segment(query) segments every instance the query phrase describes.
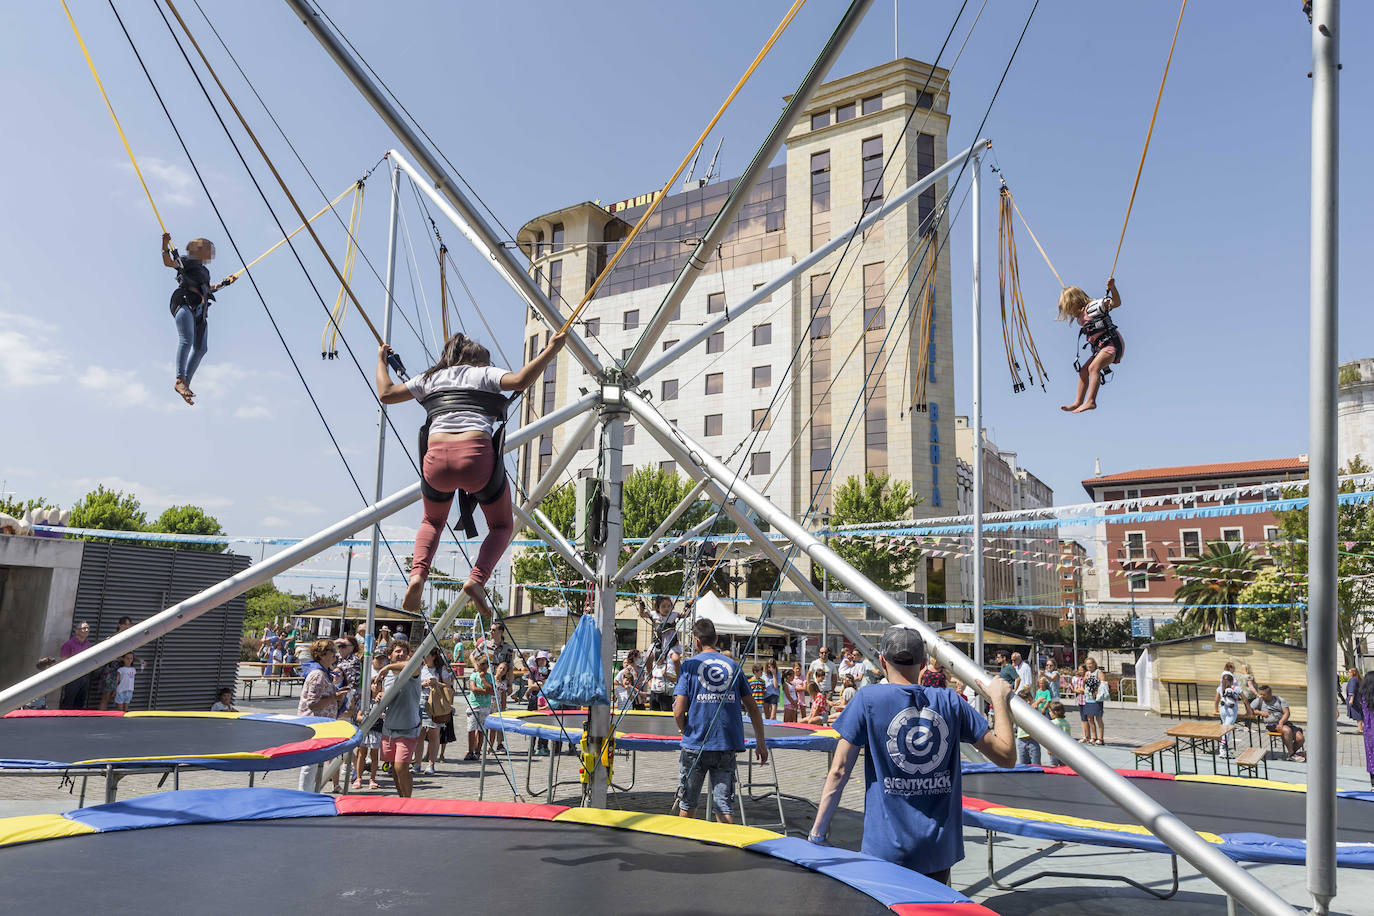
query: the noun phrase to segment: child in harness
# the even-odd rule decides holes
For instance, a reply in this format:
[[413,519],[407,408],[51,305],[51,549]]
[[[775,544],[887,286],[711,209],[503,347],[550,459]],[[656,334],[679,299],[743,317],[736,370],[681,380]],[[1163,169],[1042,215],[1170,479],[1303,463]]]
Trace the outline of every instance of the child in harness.
[[171,295],[170,310],[177,327],[178,343],[174,389],[190,405],[194,406],[194,393],[190,388],[191,379],[208,348],[208,309],[217,291],[233,282],[235,278],[229,277],[219,283],[211,283],[209,271],[205,265],[215,257],[214,243],[200,237],[187,243],[187,254],[183,257],[171,246],[171,234],[164,233],[162,239],[162,256],[164,265],[177,271],[178,286]]
[[1086,338],[1083,348],[1092,350],[1089,360],[1085,365],[1080,359],[1074,362],[1079,377],[1075,402],[1060,407],[1063,411],[1079,413],[1095,409],[1097,393],[1111,371],[1111,366],[1121,362],[1125,349],[1123,337],[1110,316],[1111,311],[1121,306],[1122,302],[1113,277],[1107,280],[1107,295],[1099,299],[1092,299],[1079,287],[1067,287],[1061,293],[1058,304],[1058,320],[1077,321],[1080,336]]

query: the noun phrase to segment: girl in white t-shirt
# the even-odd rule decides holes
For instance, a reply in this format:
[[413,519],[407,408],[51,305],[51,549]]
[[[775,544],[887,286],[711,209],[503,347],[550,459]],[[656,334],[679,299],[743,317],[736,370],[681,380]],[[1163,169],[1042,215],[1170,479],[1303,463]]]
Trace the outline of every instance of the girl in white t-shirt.
[[137,673],[136,658],[131,651],[122,657],[120,666],[116,672],[116,684],[113,701],[119,711],[127,712],[134,692]]
[[[565,333],[552,336],[542,351],[516,372],[490,366],[490,352],[481,344],[459,333],[446,341],[439,361],[419,376],[403,383],[391,381],[388,357],[392,351],[386,344],[379,347],[376,377],[379,399],[385,404],[426,399],[439,392],[472,391],[492,393],[525,391],[541,376],[567,340]],[[436,493],[478,493],[488,485],[504,457],[497,455],[492,436],[498,423],[505,420],[476,409],[441,410],[429,417],[427,445],[422,464],[423,481]],[[515,531],[508,483],[494,500],[481,506],[488,530],[463,589],[469,598],[487,612],[484,587]],[[417,611],[440,537],[448,519],[453,497],[436,500],[425,494],[423,518],[417,534],[411,576],[402,604],[404,609]]]
[[[1238,719],[1242,692],[1236,685],[1234,675],[1228,671],[1222,674],[1214,702],[1214,711],[1223,725],[1235,725]],[[1231,737],[1229,733],[1220,740],[1223,753],[1228,756],[1231,754]]]
[[1082,289],[1077,287],[1066,287],[1061,293],[1058,304],[1058,320],[1075,321],[1091,349],[1092,355],[1088,362],[1078,367],[1079,378],[1076,398],[1072,404],[1064,405],[1060,409],[1070,412],[1086,412],[1096,408],[1096,396],[1108,367],[1121,362],[1125,349],[1124,340],[1108,313],[1120,307],[1122,302],[1113,277],[1107,280],[1107,295],[1100,299],[1090,299]]

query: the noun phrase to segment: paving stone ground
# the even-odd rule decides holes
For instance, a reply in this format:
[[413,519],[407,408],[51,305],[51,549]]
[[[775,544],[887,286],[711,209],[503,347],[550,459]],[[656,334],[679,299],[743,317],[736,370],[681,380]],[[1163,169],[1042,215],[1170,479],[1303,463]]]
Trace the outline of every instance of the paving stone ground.
[[[1108,881],[1102,875],[1125,874],[1155,887],[1167,887],[1170,873],[1168,856],[1085,845],[1063,846],[1012,836],[999,836],[996,842],[997,875],[1013,879],[1047,869],[1083,877],[1048,878],[1012,892],[999,890],[988,880],[986,835],[970,828],[965,831],[966,857],[953,871],[952,885],[1004,916],[1189,916],[1225,912],[1225,898],[1211,882],[1180,860],[1180,892],[1169,901],[1158,901],[1133,888]],[[813,817],[828,763],[824,752],[777,751],[776,764],[789,832],[804,835]],[[610,808],[670,814],[677,780],[677,757],[674,753],[642,752],[634,762],[634,786],[611,795]],[[1175,721],[1130,709],[1109,707],[1105,717],[1108,746],[1092,750],[1114,767],[1132,767],[1131,749],[1161,736]],[[0,816],[59,812],[76,807],[76,795],[56,777],[0,778]],[[438,766],[438,776],[416,776],[416,797],[477,799],[481,765],[454,760],[461,752]],[[511,771],[505,762],[487,761],[484,794],[488,800],[535,800],[527,790],[525,738],[512,736],[515,793],[507,776]],[[1374,872],[1341,869],[1333,912],[1353,916],[1374,915]],[[861,772],[847,787],[830,833],[834,844],[857,850],[862,838],[863,785]],[[1340,790],[1369,789],[1369,778],[1363,767],[1362,742],[1352,723],[1341,720],[1338,738]],[[1292,904],[1306,906],[1305,869],[1295,866],[1252,866],[1244,866]],[[244,774],[189,770],[181,775],[182,788],[216,788],[247,785]],[[119,798],[123,799],[158,791],[156,775],[133,775],[120,781]],[[1306,779],[1301,763],[1270,762],[1270,778],[1301,783]],[[253,712],[295,712],[295,699],[257,699],[241,708]],[[746,806],[751,823],[777,821],[777,800],[769,799]],[[293,769],[257,777],[258,785],[295,788],[297,775]],[[550,758],[538,757],[528,784],[542,792]],[[580,791],[575,784],[558,787],[554,801],[577,805]],[[576,781],[576,759],[566,756],[559,759],[559,778]],[[629,758],[617,761],[616,782],[626,785],[632,773]],[[99,803],[104,789],[92,778],[86,803]],[[391,794],[391,780],[384,775],[380,794]],[[771,777],[771,769],[754,769],[756,778]]]

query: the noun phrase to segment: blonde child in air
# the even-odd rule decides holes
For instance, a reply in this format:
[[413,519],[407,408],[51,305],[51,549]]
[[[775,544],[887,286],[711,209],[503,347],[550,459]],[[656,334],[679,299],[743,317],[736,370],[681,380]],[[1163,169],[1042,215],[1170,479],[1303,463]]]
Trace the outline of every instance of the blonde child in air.
[[1092,350],[1088,363],[1074,362],[1079,375],[1076,398],[1072,404],[1062,405],[1061,409],[1068,412],[1086,412],[1096,408],[1096,396],[1106,374],[1112,370],[1108,367],[1121,362],[1125,349],[1123,337],[1110,316],[1110,312],[1121,306],[1122,301],[1113,277],[1107,280],[1107,295],[1099,299],[1092,299],[1080,288],[1071,286],[1062,290],[1058,303],[1058,320],[1077,322],[1080,336],[1087,338],[1083,346]]

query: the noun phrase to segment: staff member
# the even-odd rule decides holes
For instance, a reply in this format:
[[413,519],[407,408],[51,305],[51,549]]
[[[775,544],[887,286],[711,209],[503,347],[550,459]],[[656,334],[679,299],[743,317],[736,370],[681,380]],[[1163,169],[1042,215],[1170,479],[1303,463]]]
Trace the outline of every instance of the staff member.
[[880,646],[880,661],[888,683],[863,686],[832,726],[841,735],[809,838],[814,843],[825,845],[829,824],[862,748],[866,750],[863,853],[894,862],[947,884],[952,865],[963,858],[961,777],[959,743],[971,743],[995,765],[1008,768],[1015,763],[1015,745],[1009,705],[1010,685],[998,676],[981,684],[992,704],[996,725],[991,731],[985,718],[949,688],[922,688],[917,682],[927,654],[921,637],[916,630],[894,625],[885,631]]

